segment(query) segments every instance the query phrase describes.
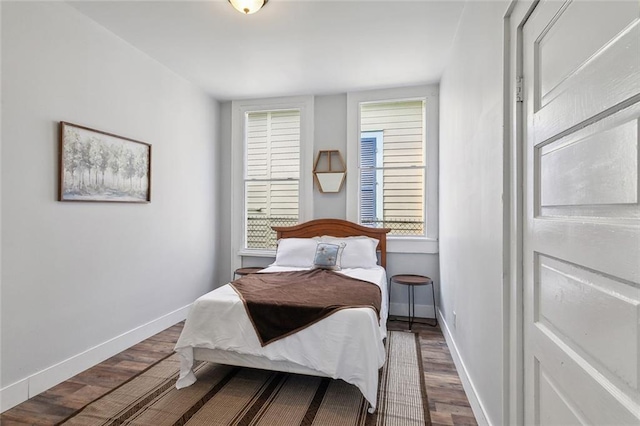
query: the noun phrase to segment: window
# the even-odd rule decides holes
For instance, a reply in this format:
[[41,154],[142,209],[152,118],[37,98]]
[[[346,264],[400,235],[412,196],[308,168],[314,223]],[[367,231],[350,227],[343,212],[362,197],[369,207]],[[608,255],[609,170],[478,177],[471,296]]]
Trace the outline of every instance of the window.
[[420,100],[400,101],[369,102],[360,104],[360,170],[359,222],[366,226],[390,228],[390,236],[399,235],[425,236],[425,154],[424,122],[425,100]]
[[253,112],[246,113],[246,146],[245,169],[245,211],[246,249],[273,249],[276,245],[275,233],[271,226],[288,226],[297,224],[299,216],[300,140],[300,110],[288,110]]
[[437,201],[438,91],[436,86],[421,86],[395,89],[348,93],[347,126],[348,133],[347,148],[348,168],[347,193],[347,218],[366,226],[390,228],[388,251],[395,252],[437,253]]
[[241,256],[273,256],[276,245],[275,233],[271,226],[289,226],[307,220],[308,215],[312,213],[312,139],[313,97],[296,97],[251,101],[232,101],[231,155],[232,159],[231,200],[231,230],[232,270],[242,265]]

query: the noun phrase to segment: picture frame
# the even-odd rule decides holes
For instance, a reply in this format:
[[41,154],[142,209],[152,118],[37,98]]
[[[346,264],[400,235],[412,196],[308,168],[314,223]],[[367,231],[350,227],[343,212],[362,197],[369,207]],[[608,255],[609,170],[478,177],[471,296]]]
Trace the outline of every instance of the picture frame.
[[151,145],[147,143],[64,121],[60,121],[59,131],[59,201],[90,202],[149,203],[151,199]]

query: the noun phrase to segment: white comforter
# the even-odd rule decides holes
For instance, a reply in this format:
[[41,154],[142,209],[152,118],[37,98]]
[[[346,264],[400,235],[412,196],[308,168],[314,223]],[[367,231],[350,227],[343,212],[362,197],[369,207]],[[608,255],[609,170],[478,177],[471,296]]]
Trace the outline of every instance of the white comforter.
[[[369,308],[354,308],[341,310],[318,322],[292,335],[262,347],[241,300],[235,291],[227,284],[198,298],[191,308],[184,327],[175,348],[181,359],[181,372],[176,385],[178,389],[191,385],[197,380],[192,371],[194,360],[194,348],[221,349],[237,353],[264,357],[270,360],[292,362],[312,369],[328,377],[344,380],[358,387],[371,406],[371,411],[375,410],[378,384],[378,370],[386,362],[383,340],[386,336],[386,323],[388,308],[387,283],[385,270],[379,267],[372,269],[345,269],[340,272],[351,277],[371,282],[379,286],[382,291],[382,307],[379,323],[375,312]],[[270,266],[263,272],[276,272],[305,269]]]

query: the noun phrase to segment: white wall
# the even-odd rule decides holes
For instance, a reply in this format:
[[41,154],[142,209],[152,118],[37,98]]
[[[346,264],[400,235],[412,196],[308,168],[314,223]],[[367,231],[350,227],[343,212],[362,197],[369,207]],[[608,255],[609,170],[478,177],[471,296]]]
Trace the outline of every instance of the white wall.
[[[213,288],[216,255],[217,211],[217,151],[219,106],[216,101],[62,2],[2,2],[2,279],[1,381],[3,409],[31,396],[185,317],[185,309],[195,298]],[[65,203],[57,201],[58,122],[64,120],[153,144],[151,204]]]
[[[347,143],[346,139],[347,129],[346,119],[347,115],[347,94],[336,94],[338,95],[316,96],[314,108],[314,162],[319,150],[325,150],[338,149],[346,162]],[[346,219],[346,181],[339,193],[322,193],[317,189],[317,185],[314,181],[314,218],[331,218]],[[355,169],[347,172],[356,173]]]
[[[338,149],[347,163],[347,94],[342,94],[314,96],[314,160],[319,150]],[[437,293],[440,280],[438,254],[425,254],[389,253],[387,260],[387,273],[389,277],[395,274],[409,273],[427,275],[433,279]],[[346,218],[346,190],[347,180],[339,193],[320,193],[314,182],[313,199],[314,208],[313,218]],[[433,301],[431,287],[417,287],[415,291],[416,315],[420,317],[434,317]],[[407,286],[394,285],[390,292],[391,299],[390,312],[393,315],[407,316]],[[273,257],[248,257],[244,256],[242,260],[242,266],[265,266],[273,262]],[[221,125],[225,129],[231,117],[226,118],[225,110],[230,107],[230,103],[225,103],[222,108],[223,112]],[[220,274],[221,278],[220,285],[226,283],[232,275],[230,267],[226,271]],[[229,200],[220,204],[226,205],[230,202],[229,185],[222,194],[222,200]],[[231,143],[229,137],[223,137],[223,152],[227,152]],[[221,181],[226,181],[231,178],[225,174]],[[347,170],[347,173],[357,173],[357,170]],[[227,165],[220,169],[226,174]]]
[[[501,199],[503,188],[503,98],[502,82],[503,17],[509,2],[473,2],[467,2],[459,27],[450,60],[441,82],[440,173],[440,230],[441,312],[446,322],[443,328],[453,342],[451,349],[459,359],[463,368],[460,372],[469,382],[466,391],[476,398],[482,412],[475,415],[491,424],[504,424],[504,368],[503,277],[503,205]],[[454,326],[454,312],[458,315]]]

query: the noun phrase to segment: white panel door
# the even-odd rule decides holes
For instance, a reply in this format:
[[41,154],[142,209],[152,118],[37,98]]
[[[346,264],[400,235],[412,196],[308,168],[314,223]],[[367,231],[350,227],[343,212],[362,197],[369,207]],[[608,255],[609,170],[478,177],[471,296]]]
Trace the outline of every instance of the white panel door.
[[527,424],[560,425],[640,425],[640,222],[638,149],[640,118],[640,1],[541,1],[523,27],[524,110],[526,119],[524,239],[525,419]]

